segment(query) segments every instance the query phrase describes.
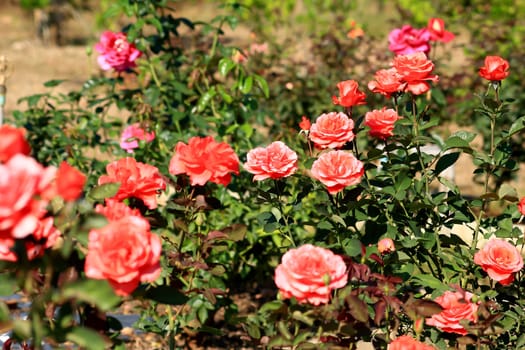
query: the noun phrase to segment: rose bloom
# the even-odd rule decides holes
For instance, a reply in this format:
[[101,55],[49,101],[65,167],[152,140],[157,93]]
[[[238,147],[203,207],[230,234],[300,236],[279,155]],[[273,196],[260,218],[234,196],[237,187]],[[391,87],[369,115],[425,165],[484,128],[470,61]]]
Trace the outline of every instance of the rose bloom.
[[433,346],[420,342],[409,336],[404,335],[397,338],[391,342],[388,346],[387,350],[436,350]]
[[10,125],[5,124],[0,126],[0,163],[5,163],[16,154],[29,155],[31,149],[25,138],[26,130],[22,128],[17,128]]
[[206,137],[192,137],[188,140],[188,144],[181,142],[177,143],[174,156],[171,159],[169,166],[169,171],[171,175],[186,174],[190,177],[191,186],[199,185],[203,186],[209,181],[226,186],[231,182],[231,173],[239,174],[239,159],[231,147],[227,144],[223,142],[217,142],[210,136]]
[[429,81],[438,82],[438,76],[431,74],[434,67],[432,61],[428,60],[425,54],[421,52],[418,52],[413,54],[396,56],[391,64],[396,70],[400,77],[401,81],[406,83],[404,90],[405,92],[409,92],[415,95],[419,95],[427,92],[430,88],[429,84],[425,81],[431,80]]
[[258,147],[249,151],[247,155],[247,161],[244,165],[244,168],[249,172],[255,175],[254,180],[260,181],[268,178],[277,179],[290,176],[295,173],[297,169],[298,157],[296,153],[280,141],[275,141],[265,148]]
[[439,18],[430,18],[426,29],[430,32],[430,41],[438,41],[446,43],[452,41],[456,35],[450,32],[445,30],[445,25],[443,20]]
[[438,327],[441,331],[466,335],[468,331],[459,323],[463,320],[467,320],[473,322],[477,322],[477,315],[478,305],[471,302],[472,293],[461,291],[446,291],[444,294],[436,298],[435,302],[439,304],[443,309],[439,314],[435,314],[430,318],[426,318],[426,324],[432,326]]
[[359,91],[357,82],[353,80],[345,80],[347,81],[342,81],[337,84],[337,88],[339,89],[339,97],[332,96],[332,100],[333,104],[338,105],[345,107],[351,107],[357,105],[361,105],[366,104],[365,100],[366,96],[363,92]]
[[62,197],[65,201],[74,201],[79,198],[82,193],[86,180],[86,176],[81,172],[77,169],[69,165],[67,162],[63,161],[59,167],[56,174],[56,181],[57,191],[58,195]]
[[376,80],[368,82],[368,87],[372,92],[377,93],[384,95],[388,98],[393,94],[403,91],[406,84],[400,81],[400,77],[395,68],[391,68],[389,69],[383,69],[376,72],[374,76]]
[[315,146],[322,149],[329,148],[337,148],[341,147],[346,143],[352,141],[354,138],[353,127],[354,129],[354,122],[345,114],[341,112],[331,112],[320,115],[317,119],[315,123],[311,125],[310,130],[309,137],[312,142],[314,142]]
[[299,124],[300,129],[304,131],[309,131],[311,127],[311,123],[309,119],[305,116],[302,116],[301,122]]
[[157,167],[139,162],[137,162],[134,158],[128,157],[109,163],[106,167],[107,175],[101,175],[97,183],[100,185],[108,183],[120,183],[120,188],[113,198],[120,201],[132,197],[141,199],[149,209],[155,209],[157,206],[157,196],[158,192],[166,189],[166,184]]
[[377,246],[380,253],[381,254],[387,254],[395,251],[395,246],[393,240],[390,238],[384,238],[379,241]]
[[499,239],[491,239],[485,244],[483,248],[474,255],[474,263],[481,266],[484,271],[489,275],[489,277],[503,285],[508,285],[514,281],[514,273],[520,271],[523,267],[523,260],[521,254],[515,246],[505,240]]
[[395,29],[390,32],[388,37],[389,43],[389,49],[397,55],[402,55],[411,54],[417,52],[421,52],[428,53],[430,50],[430,46],[429,41],[431,37],[431,33],[426,28],[416,29],[409,25],[405,25],[400,28]]
[[126,33],[106,31],[101,35],[100,41],[95,46],[95,50],[99,52],[100,54],[97,61],[102,70],[108,70],[113,69],[119,72],[127,70],[136,66],[135,62],[142,54],[135,46],[134,44],[127,41]]
[[518,209],[521,214],[521,215],[525,215],[525,197],[522,197],[518,204]]
[[88,251],[85,261],[85,273],[88,278],[97,279],[106,279],[114,289],[116,294],[123,296],[131,294],[141,282],[152,282],[160,276],[161,269],[160,265],[161,241],[158,236],[150,232],[150,227],[148,221],[141,217],[135,216],[127,216],[112,222],[102,228],[89,231]]
[[24,238],[33,233],[37,227],[39,219],[45,214],[45,209],[47,201],[38,199],[40,195],[39,187],[41,186],[42,176],[44,169],[39,163],[32,158],[19,154],[17,154],[4,164],[0,164],[0,238]]
[[331,290],[344,287],[347,283],[348,275],[346,265],[341,257],[327,249],[314,246],[309,243],[298,248],[291,249],[283,255],[281,264],[276,267],[274,280],[281,294],[285,298],[295,297],[299,303],[309,303],[314,305],[325,304],[329,302]]
[[359,184],[364,173],[364,168],[363,163],[356,158],[353,154],[343,151],[332,151],[321,154],[317,160],[312,164],[311,173],[314,178],[322,182],[327,188],[327,189],[330,194],[335,194],[341,191],[346,187]]
[[121,138],[120,147],[125,150],[129,153],[133,153],[133,150],[139,147],[139,141],[143,141],[150,142],[154,140],[155,136],[155,132],[148,132],[141,127],[140,123],[137,123],[127,126],[122,133]]
[[508,61],[498,56],[487,56],[484,62],[484,66],[479,69],[479,75],[483,78],[492,81],[500,81],[508,77],[510,67]]
[[369,133],[372,137],[376,137],[384,140],[389,137],[393,136],[393,131],[395,122],[401,118],[394,109],[387,109],[384,107],[380,110],[374,110],[366,113],[365,118],[364,124],[371,128],[370,129]]

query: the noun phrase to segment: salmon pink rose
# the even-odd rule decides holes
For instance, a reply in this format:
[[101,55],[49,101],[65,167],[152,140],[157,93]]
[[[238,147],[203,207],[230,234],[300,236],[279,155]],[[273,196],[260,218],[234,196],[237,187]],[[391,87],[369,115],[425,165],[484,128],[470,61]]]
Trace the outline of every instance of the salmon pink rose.
[[395,246],[393,240],[390,238],[382,238],[378,243],[377,247],[380,254],[387,254],[395,251]]
[[364,168],[363,163],[356,158],[353,154],[343,151],[330,151],[319,156],[319,158],[312,164],[311,172],[312,176],[324,184],[330,194],[335,194],[341,191],[346,187],[359,184],[364,173]]
[[135,216],[126,216],[119,220],[111,221],[103,228],[91,230],[89,234],[88,251],[85,262],[85,273],[88,278],[97,279],[106,279],[114,289],[116,294],[123,296],[131,294],[141,282],[154,282],[160,275],[161,269],[160,265],[161,241],[158,236],[150,232],[150,227],[148,221],[141,217]]
[[231,173],[239,174],[239,159],[231,147],[227,144],[223,142],[217,142],[210,136],[206,137],[193,137],[188,140],[188,144],[181,142],[177,143],[174,156],[171,159],[169,166],[169,173],[175,175],[184,174],[189,175],[192,187],[198,185],[203,186],[209,181],[226,186],[231,182]]
[[255,175],[253,180],[260,181],[268,178],[277,179],[290,176],[295,173],[297,169],[298,157],[296,153],[280,141],[272,142],[267,148],[258,147],[248,152],[247,157],[247,162],[244,164],[244,168],[249,172]]
[[519,202],[518,205],[518,209],[521,214],[521,215],[525,215],[525,197],[522,197]]
[[331,291],[335,289],[344,287],[347,283],[348,273],[342,257],[336,255],[331,251],[327,249],[307,244],[295,249],[291,249],[283,255],[281,263],[275,270],[275,282],[280,291],[281,295],[285,298],[295,297],[299,303],[309,303],[314,305],[325,304],[329,302]]
[[489,275],[489,277],[503,285],[508,285],[514,281],[514,274],[523,268],[523,260],[521,254],[515,246],[505,240],[499,239],[491,239],[485,244],[483,248],[474,255],[474,263],[481,266],[484,271]]
[[483,78],[487,80],[494,81],[500,81],[506,78],[510,74],[509,71],[510,67],[508,61],[498,56],[487,56],[484,62],[484,66],[479,69],[479,75]]
[[427,81],[437,82],[439,80],[437,75],[433,75],[431,74],[434,67],[433,61],[428,60],[425,54],[421,52],[411,54],[396,56],[392,63],[393,68],[395,68],[400,77],[401,82],[406,83],[404,90],[405,92],[409,92],[416,96],[426,92],[431,88]]
[[461,324],[462,319],[472,322],[477,322],[477,315],[478,305],[471,302],[472,297],[472,293],[461,291],[446,291],[444,294],[436,298],[435,302],[439,304],[443,309],[439,314],[435,314],[430,318],[426,318],[426,325],[435,326],[444,332],[455,333],[463,335],[467,335],[467,331]]
[[150,142],[154,140],[155,136],[155,132],[148,132],[143,128],[141,127],[140,123],[136,123],[128,126],[122,133],[121,138],[120,147],[125,150],[129,153],[133,153],[133,150],[139,147],[139,141]]
[[372,92],[377,93],[384,95],[389,99],[392,95],[403,91],[406,83],[401,82],[400,77],[395,68],[391,68],[389,69],[383,69],[376,72],[374,76],[375,80],[368,83],[368,87]]
[[6,124],[0,126],[0,163],[5,163],[16,154],[29,155],[31,149],[25,138],[26,133],[25,129],[19,128]]
[[107,175],[101,175],[97,183],[100,185],[108,183],[120,183],[120,188],[113,198],[120,201],[132,197],[141,199],[149,209],[153,209],[157,208],[157,195],[159,191],[165,190],[166,184],[158,169],[154,166],[138,162],[134,158],[128,157],[109,163],[106,167]]
[[388,346],[387,350],[436,350],[433,346],[420,342],[409,336],[404,335],[397,338],[391,342]]
[[372,137],[376,137],[384,140],[389,137],[393,136],[393,131],[395,122],[401,118],[394,109],[387,109],[384,107],[380,110],[374,110],[366,113],[365,118],[364,124],[371,128],[370,129],[369,133]]
[[443,20],[439,18],[430,18],[426,29],[430,32],[430,41],[438,41],[446,43],[452,41],[456,35],[450,32],[445,30],[445,25]]
[[62,197],[66,201],[74,201],[79,198],[82,193],[84,186],[86,182],[86,176],[81,172],[77,169],[69,165],[67,162],[63,161],[60,165],[56,173],[56,181],[57,191],[58,195]]
[[358,83],[353,80],[345,80],[347,81],[342,81],[337,84],[337,87],[339,91],[339,97],[332,96],[332,100],[333,104],[342,106],[348,108],[357,105],[361,105],[366,104],[365,97],[366,99],[366,95],[358,89]]
[[101,36],[100,41],[95,46],[95,50],[99,52],[100,54],[97,60],[99,65],[102,70],[108,70],[113,69],[118,72],[125,71],[136,66],[135,62],[142,54],[135,46],[133,43],[128,43],[126,33],[106,31]]
[[311,126],[311,122],[310,121],[306,116],[302,116],[301,123],[300,121],[299,126],[301,130],[306,132],[310,130]]
[[417,29],[414,28],[409,25],[405,25],[400,28],[395,29],[390,32],[388,37],[389,43],[389,49],[397,55],[402,55],[411,54],[417,52],[421,52],[428,53],[430,50],[430,46],[429,42],[431,35],[427,28]]
[[325,149],[328,148],[338,148],[343,146],[344,144],[353,140],[355,136],[353,132],[354,124],[353,120],[349,118],[346,114],[339,112],[330,112],[319,116],[314,124],[311,125],[309,135],[310,140],[314,143],[317,148]]

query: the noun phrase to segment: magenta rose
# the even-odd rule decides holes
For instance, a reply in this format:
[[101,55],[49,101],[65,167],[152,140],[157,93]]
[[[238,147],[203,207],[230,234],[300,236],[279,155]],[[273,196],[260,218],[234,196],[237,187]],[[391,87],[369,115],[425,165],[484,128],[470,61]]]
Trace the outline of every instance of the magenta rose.
[[404,55],[419,52],[429,53],[430,49],[430,45],[429,43],[431,35],[427,28],[417,29],[414,28],[409,25],[405,25],[401,28],[398,28],[391,31],[388,38],[389,42],[389,49],[397,55]]
[[129,43],[125,33],[116,33],[109,31],[105,31],[101,36],[100,41],[95,46],[95,50],[99,52],[100,54],[97,61],[102,70],[108,70],[113,69],[119,72],[127,70],[136,66],[135,61],[143,54],[137,49],[133,43]]

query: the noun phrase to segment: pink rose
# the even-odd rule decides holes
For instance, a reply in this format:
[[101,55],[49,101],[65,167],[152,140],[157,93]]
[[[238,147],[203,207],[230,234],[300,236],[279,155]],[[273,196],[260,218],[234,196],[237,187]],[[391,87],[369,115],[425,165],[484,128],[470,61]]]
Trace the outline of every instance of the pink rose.
[[108,280],[118,295],[125,296],[131,294],[141,282],[152,282],[160,276],[161,269],[160,265],[161,241],[158,236],[150,232],[149,222],[140,216],[131,216],[125,216],[118,220],[110,220],[108,224],[102,228],[91,230],[89,234],[88,251],[85,262],[85,273],[88,278]]
[[336,105],[340,105],[348,108],[357,105],[361,105],[366,104],[366,95],[358,89],[358,83],[353,80],[345,80],[347,81],[342,81],[337,84],[337,87],[339,91],[339,97],[335,96],[332,96],[332,102]]
[[330,194],[335,194],[341,191],[346,187],[359,184],[364,173],[364,168],[363,163],[356,158],[353,154],[343,151],[330,151],[319,156],[319,158],[312,164],[311,172],[312,176],[324,184]]
[[102,70],[108,70],[113,69],[119,72],[127,70],[136,66],[135,62],[142,54],[135,46],[134,44],[127,41],[126,33],[106,31],[101,35],[100,41],[95,46],[95,50],[99,52],[100,54],[97,61]]
[[317,119],[314,124],[311,125],[309,135],[310,140],[314,142],[315,146],[322,149],[329,148],[337,148],[341,147],[346,143],[354,139],[354,132],[353,134],[354,122],[346,114],[339,112],[330,112],[332,113],[321,114]]
[[249,172],[255,175],[254,180],[260,181],[268,178],[277,179],[290,176],[297,170],[298,155],[281,141],[272,142],[267,148],[258,147],[248,152],[247,157],[247,161],[244,165],[244,168]]
[[435,350],[435,347],[420,342],[409,336],[404,335],[397,338],[390,343],[387,350]]
[[454,333],[463,335],[467,334],[467,330],[461,325],[461,320],[467,320],[473,322],[477,322],[477,315],[478,305],[471,302],[472,293],[461,291],[446,291],[444,294],[436,298],[435,302],[439,304],[443,309],[439,314],[435,314],[430,318],[426,318],[426,325],[434,326],[445,332]]
[[404,25],[401,29],[398,28],[391,31],[388,37],[389,43],[389,49],[397,55],[404,55],[419,52],[429,53],[430,48],[429,42],[431,35],[427,28],[417,29],[414,28],[409,25]]
[[395,246],[393,240],[390,238],[384,238],[379,241],[377,246],[380,253],[381,254],[387,254],[395,251]]
[[343,259],[329,250],[308,244],[295,249],[291,249],[283,255],[281,264],[276,267],[275,274],[275,282],[280,291],[281,295],[285,298],[295,297],[301,303],[309,303],[314,305],[325,304],[329,302],[331,290],[344,287],[347,283],[348,274]]
[[434,68],[433,62],[427,58],[425,54],[421,52],[416,53],[396,56],[391,63],[396,70],[401,82],[405,83],[404,88],[404,92],[409,92],[416,96],[426,92],[431,88],[427,81],[437,82],[439,79],[437,75],[431,74]]
[[525,197],[522,197],[519,202],[518,205],[518,209],[521,214],[521,215],[525,215]]
[[372,92],[377,93],[384,95],[388,98],[392,95],[399,92],[403,91],[406,84],[402,82],[400,77],[395,68],[388,69],[383,69],[376,72],[374,76],[375,80],[368,83],[368,87]]
[[491,239],[485,244],[483,248],[474,255],[474,263],[481,266],[484,271],[493,279],[504,285],[508,285],[514,281],[514,273],[520,271],[523,267],[523,260],[521,254],[515,246],[505,240],[499,239]]
[[129,153],[133,153],[134,149],[139,147],[139,141],[143,141],[150,142],[154,140],[155,136],[155,132],[148,132],[141,127],[140,123],[135,123],[128,126],[122,133],[121,138],[120,147],[125,150]]
[[371,128],[370,129],[369,133],[372,137],[376,137],[384,140],[389,137],[393,136],[393,131],[395,122],[401,118],[394,109],[387,109],[384,107],[380,110],[374,110],[366,113],[365,118],[364,124]]

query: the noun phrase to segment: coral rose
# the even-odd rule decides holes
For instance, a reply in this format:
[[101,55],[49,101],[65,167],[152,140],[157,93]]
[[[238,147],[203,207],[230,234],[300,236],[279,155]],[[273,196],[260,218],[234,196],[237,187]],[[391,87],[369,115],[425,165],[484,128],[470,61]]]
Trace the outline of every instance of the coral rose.
[[375,80],[368,83],[368,87],[372,92],[377,93],[384,95],[389,98],[394,94],[403,91],[406,83],[401,82],[400,77],[395,68],[391,68],[389,69],[383,69],[376,72],[374,76]]
[[388,37],[389,43],[389,49],[397,55],[402,55],[411,54],[417,52],[421,52],[428,53],[430,50],[430,46],[429,41],[431,37],[431,33],[426,28],[416,29],[409,25],[405,25],[400,28],[395,29],[390,32]]
[[295,173],[297,169],[298,157],[296,153],[280,141],[275,141],[265,148],[258,147],[249,151],[247,155],[247,161],[244,165],[244,168],[249,172],[255,175],[253,180],[263,180],[268,178],[277,179],[290,176]]
[[521,254],[515,246],[505,240],[499,239],[491,239],[485,244],[483,248],[474,255],[474,263],[481,266],[484,271],[489,275],[489,277],[503,285],[508,285],[514,281],[514,274],[523,268],[523,260]]
[[121,136],[120,147],[125,150],[129,153],[133,153],[133,150],[139,147],[139,141],[150,142],[154,140],[155,136],[155,132],[148,132],[141,127],[140,123],[137,123],[130,125],[122,132]]
[[161,270],[160,264],[161,244],[160,238],[151,232],[149,224],[144,218],[136,216],[126,216],[119,220],[111,221],[103,228],[91,230],[89,234],[88,251],[85,262],[85,273],[88,278],[108,280],[117,294],[123,296],[131,294],[141,282],[152,282],[159,277]]
[[341,191],[346,187],[359,184],[364,173],[364,168],[363,163],[356,158],[353,154],[343,151],[330,151],[319,156],[319,157],[313,164],[311,170],[312,176],[324,184],[330,194],[335,194]]
[[525,197],[522,197],[519,202],[518,205],[518,209],[521,214],[521,215],[525,215]]
[[62,197],[65,201],[73,201],[79,198],[81,194],[86,181],[86,176],[81,172],[77,169],[69,165],[67,162],[63,161],[59,167],[56,173],[56,181],[57,191],[58,195]]
[[450,32],[445,30],[445,25],[443,20],[439,18],[431,18],[428,23],[427,28],[430,34],[430,41],[438,41],[446,43],[454,39],[455,35]]
[[380,254],[387,254],[395,251],[395,246],[393,240],[390,238],[383,238],[378,242],[377,247]]
[[327,249],[307,244],[295,249],[291,249],[283,255],[281,264],[276,267],[275,274],[275,282],[280,291],[281,295],[285,298],[295,297],[299,303],[309,303],[314,305],[325,304],[329,302],[331,291],[337,288],[341,288],[345,286],[347,282],[348,275],[345,264],[342,258]]
[[315,123],[311,125],[309,135],[310,140],[314,142],[315,146],[322,149],[329,148],[338,148],[343,146],[344,144],[353,140],[355,136],[353,132],[354,124],[353,120],[349,118],[346,114],[339,112],[331,112],[320,115],[317,119]]
[[0,126],[0,163],[6,162],[16,154],[29,155],[31,149],[25,138],[25,129],[15,127],[10,125],[5,124]]
[[311,123],[309,119],[305,116],[302,116],[301,122],[299,124],[300,129],[303,131],[309,131],[311,127]]
[[434,347],[418,341],[411,337],[405,335],[397,338],[391,342],[388,346],[387,350],[435,350]]
[[389,137],[393,136],[393,131],[395,122],[401,118],[394,109],[387,109],[384,107],[380,110],[374,110],[366,113],[365,118],[364,124],[371,128],[370,129],[369,133],[372,137],[376,137],[384,140]]
[[510,74],[509,71],[510,67],[508,61],[498,56],[487,56],[484,61],[484,66],[479,69],[479,75],[483,78],[492,81],[500,81],[506,78]]
[[193,137],[188,140],[188,144],[179,141],[176,146],[175,153],[170,162],[169,167],[169,172],[174,175],[183,174],[187,174],[190,178],[192,186],[198,185],[203,186],[209,181],[226,186],[231,182],[231,173],[239,174],[239,159],[231,147],[227,144],[223,142],[217,142],[210,136],[206,137]]
[[358,89],[358,83],[353,80],[345,80],[347,81],[342,81],[337,84],[337,87],[339,91],[339,97],[332,96],[332,100],[333,104],[338,105],[345,107],[351,107],[357,105],[361,105],[366,104],[365,97],[366,99],[366,95]]
[[437,75],[433,75],[431,74],[434,67],[433,61],[428,60],[425,54],[421,52],[418,52],[413,54],[396,56],[391,64],[396,70],[400,77],[400,80],[405,83],[404,91],[409,92],[415,95],[419,95],[425,93],[430,89],[430,85],[425,81],[431,81],[436,82],[439,80]]
[[461,325],[461,320],[467,320],[473,322],[477,322],[477,315],[478,305],[471,302],[472,297],[472,293],[461,291],[446,291],[444,294],[436,298],[435,302],[439,304],[443,309],[439,314],[435,314],[430,318],[426,318],[426,325],[434,326],[445,332],[454,333],[463,335],[467,334],[467,330]]
[[97,61],[102,70],[108,70],[113,69],[119,72],[127,70],[136,66],[135,62],[142,54],[135,46],[134,44],[127,41],[126,33],[106,31],[101,35],[100,41],[95,46],[95,50],[99,52],[100,54]]
[[132,197],[141,199],[148,208],[153,209],[157,208],[157,196],[158,192],[166,188],[166,183],[159,171],[155,166],[138,162],[134,158],[128,157],[109,163],[106,167],[107,175],[101,175],[97,183],[100,185],[108,183],[120,183],[120,188],[113,198],[120,201]]

